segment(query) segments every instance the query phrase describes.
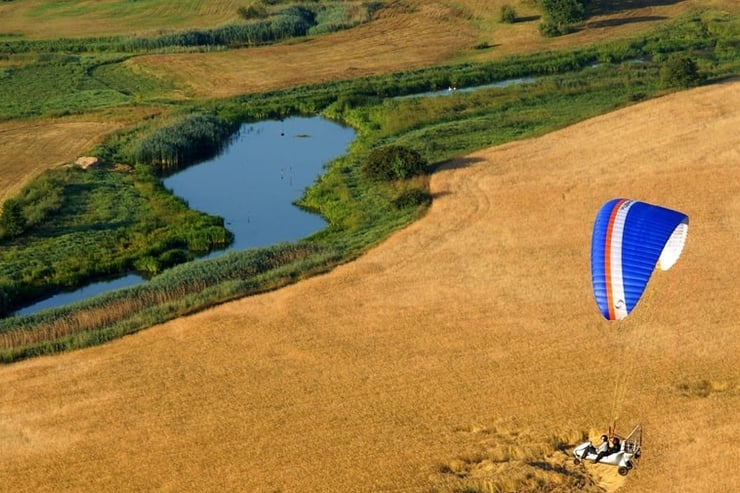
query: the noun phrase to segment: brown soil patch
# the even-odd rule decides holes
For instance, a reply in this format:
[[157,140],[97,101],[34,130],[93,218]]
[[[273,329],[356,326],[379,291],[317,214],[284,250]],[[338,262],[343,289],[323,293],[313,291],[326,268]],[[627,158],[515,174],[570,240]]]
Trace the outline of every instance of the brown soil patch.
[[[587,466],[606,487],[630,492],[679,491],[686,492],[729,491],[740,482],[737,410],[740,403],[740,351],[739,314],[740,162],[740,82],[733,82],[671,95],[586,121],[543,137],[484,150],[453,162],[434,175],[431,183],[436,199],[428,215],[351,264],[276,292],[240,300],[96,348],[14,364],[0,369],[0,491],[427,491],[446,482],[440,464],[455,465],[483,447],[495,452],[497,433],[521,430],[523,435],[597,433],[615,416],[625,429],[638,420],[646,425],[645,453],[641,465],[623,481],[607,466]],[[598,206],[615,195],[637,198],[684,210],[691,218],[687,250],[672,271],[656,274],[637,310],[619,325],[601,320],[590,293],[588,254],[592,221]],[[497,470],[481,459],[475,474]],[[564,460],[557,467],[575,468]]]

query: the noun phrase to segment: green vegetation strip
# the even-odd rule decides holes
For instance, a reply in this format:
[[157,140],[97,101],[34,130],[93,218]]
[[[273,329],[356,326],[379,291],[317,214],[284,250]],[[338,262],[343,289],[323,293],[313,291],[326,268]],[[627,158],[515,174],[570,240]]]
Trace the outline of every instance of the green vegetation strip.
[[[423,214],[430,201],[425,176],[378,182],[362,172],[373,152],[392,146],[409,149],[432,167],[449,159],[496,144],[543,134],[572,123],[688,85],[717,81],[738,73],[738,20],[719,12],[706,11],[676,21],[673,25],[634,40],[567,51],[516,57],[493,63],[441,67],[199,103],[179,104],[170,115],[112,135],[95,153],[105,164],[92,175],[73,170],[55,171],[29,185],[3,212],[1,224],[0,265],[18,262],[1,275],[0,306],[6,313],[49,286],[72,285],[88,278],[134,268],[156,272],[229,240],[221,234],[219,219],[193,213],[162,189],[156,174],[166,168],[188,165],[204,148],[215,152],[232,129],[245,122],[294,114],[320,114],[352,125],[359,132],[347,155],[336,160],[302,198],[299,205],[324,215],[330,225],[323,231],[295,244],[233,253],[215,259],[189,262],[164,271],[144,286],[128,288],[59,309],[0,321],[0,361],[9,361],[98,343],[231,299],[276,288],[350,260]],[[530,75],[536,81],[504,89],[492,88],[434,98],[393,98],[400,95],[454,85],[459,87]],[[214,230],[205,238],[191,237],[186,225],[191,221]],[[107,259],[102,271],[86,270],[89,259]],[[114,229],[100,226],[119,213],[123,219]],[[193,124],[186,139],[181,139],[183,122]],[[133,163],[125,172],[115,163]]]

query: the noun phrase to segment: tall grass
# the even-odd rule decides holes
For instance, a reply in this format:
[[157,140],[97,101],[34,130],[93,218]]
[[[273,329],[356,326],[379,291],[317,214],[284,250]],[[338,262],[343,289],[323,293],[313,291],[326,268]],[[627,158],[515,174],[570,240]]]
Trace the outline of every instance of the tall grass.
[[276,288],[307,275],[326,270],[343,259],[344,255],[334,249],[306,242],[292,245],[286,244],[243,252],[233,252],[213,259],[183,264],[153,278],[146,284],[115,291],[71,305],[24,317],[12,317],[0,321],[0,361],[8,362],[21,358],[100,343],[166,320],[223,301]]
[[150,163],[158,172],[172,172],[183,166],[215,156],[227,143],[238,127],[235,123],[210,115],[198,113],[191,113],[177,119],[173,122],[157,129],[136,142],[127,154],[130,162]]

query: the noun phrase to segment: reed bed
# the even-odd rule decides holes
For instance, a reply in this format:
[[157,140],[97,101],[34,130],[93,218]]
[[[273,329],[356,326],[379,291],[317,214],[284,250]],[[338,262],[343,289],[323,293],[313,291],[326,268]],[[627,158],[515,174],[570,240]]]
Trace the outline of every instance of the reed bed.
[[328,269],[342,257],[333,249],[306,243],[277,245],[269,248],[230,253],[214,259],[193,262],[172,268],[143,285],[117,290],[86,301],[28,316],[6,318],[0,322],[0,360],[6,362],[21,358],[100,343],[164,321],[174,316],[181,316],[208,305],[282,286],[311,273]]

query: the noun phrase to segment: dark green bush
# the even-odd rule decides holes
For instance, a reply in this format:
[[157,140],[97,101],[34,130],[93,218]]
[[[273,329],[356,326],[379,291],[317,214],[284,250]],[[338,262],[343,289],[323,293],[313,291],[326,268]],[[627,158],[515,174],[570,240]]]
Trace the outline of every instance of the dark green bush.
[[2,236],[11,238],[16,237],[22,234],[26,227],[26,221],[23,215],[21,203],[15,199],[8,199],[3,205],[2,214],[0,217],[0,232]]
[[699,72],[696,62],[691,57],[679,55],[669,57],[661,68],[661,82],[664,87],[677,87],[686,88],[700,85],[703,79]]
[[433,199],[427,190],[419,188],[412,188],[403,191],[394,201],[394,205],[399,209],[402,209],[410,207],[417,207],[423,205],[430,205]]
[[501,7],[500,18],[501,22],[506,23],[515,23],[517,19],[516,10],[510,5],[506,4]]
[[540,0],[540,5],[543,11],[543,20],[538,27],[542,35],[551,37],[566,34],[574,30],[572,25],[582,21],[586,18],[586,2],[582,0]]
[[394,145],[390,145],[384,147],[373,149],[368,156],[362,166],[363,172],[367,178],[376,181],[389,181],[401,179],[406,179],[426,173],[427,163],[417,151],[402,146]]
[[166,268],[186,262],[193,259],[193,257],[187,250],[181,249],[173,249],[165,252],[159,256],[158,261],[160,265]]
[[568,34],[574,31],[574,29],[571,25],[567,24],[559,24],[549,21],[545,20],[538,25],[538,29],[543,36],[550,37],[554,37],[563,35]]

